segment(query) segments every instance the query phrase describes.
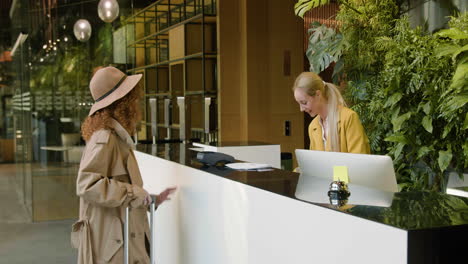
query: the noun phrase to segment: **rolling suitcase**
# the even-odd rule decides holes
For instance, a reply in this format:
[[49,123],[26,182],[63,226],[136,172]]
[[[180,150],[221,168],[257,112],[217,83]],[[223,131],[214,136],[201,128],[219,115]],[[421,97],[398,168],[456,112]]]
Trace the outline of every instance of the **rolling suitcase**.
[[[150,236],[149,240],[150,248],[150,264],[154,264],[155,259],[153,250],[154,240],[154,228],[153,223],[154,218],[156,197],[155,196],[151,196],[152,200],[150,206]],[[124,228],[124,264],[129,264],[129,218],[130,208],[126,207],[125,211]]]

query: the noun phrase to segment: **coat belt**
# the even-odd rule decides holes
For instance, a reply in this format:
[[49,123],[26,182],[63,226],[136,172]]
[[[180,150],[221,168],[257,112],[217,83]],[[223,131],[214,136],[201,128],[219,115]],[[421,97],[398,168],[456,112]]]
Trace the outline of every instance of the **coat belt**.
[[86,218],[82,220],[80,220],[73,224],[72,229],[72,234],[71,238],[72,240],[72,244],[74,248],[78,248],[78,263],[93,264],[93,257],[91,244],[91,240],[89,222]]

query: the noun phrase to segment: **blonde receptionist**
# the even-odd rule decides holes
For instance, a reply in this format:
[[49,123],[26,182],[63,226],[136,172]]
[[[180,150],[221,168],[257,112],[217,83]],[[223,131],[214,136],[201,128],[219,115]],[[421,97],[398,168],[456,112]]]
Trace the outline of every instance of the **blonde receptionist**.
[[310,72],[303,72],[296,78],[293,89],[295,99],[300,106],[300,110],[309,114],[311,117],[315,117],[309,125],[310,149],[313,150],[354,153],[369,154],[370,150],[369,140],[359,119],[357,113],[347,107],[340,92],[335,85],[323,81],[317,74]]

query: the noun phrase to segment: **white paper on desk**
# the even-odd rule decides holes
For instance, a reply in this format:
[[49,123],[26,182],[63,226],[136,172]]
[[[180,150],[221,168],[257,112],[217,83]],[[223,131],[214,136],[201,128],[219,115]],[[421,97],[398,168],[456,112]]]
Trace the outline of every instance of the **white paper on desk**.
[[199,152],[204,151],[204,148],[188,148],[191,150]]
[[256,170],[272,168],[272,166],[268,164],[252,163],[243,162],[241,163],[231,163],[224,165],[232,169],[239,170]]

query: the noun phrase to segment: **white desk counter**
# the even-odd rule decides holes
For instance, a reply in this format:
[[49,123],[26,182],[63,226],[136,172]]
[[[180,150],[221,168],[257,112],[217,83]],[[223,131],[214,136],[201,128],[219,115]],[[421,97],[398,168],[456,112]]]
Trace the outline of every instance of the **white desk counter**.
[[[387,264],[410,263],[450,263],[462,255],[468,233],[468,199],[443,194],[422,192],[408,193],[396,193],[390,196],[392,200],[387,207],[355,204],[337,208],[323,201],[303,201],[294,197],[299,174],[276,169],[268,172],[234,171],[226,168],[204,167],[194,159],[196,153],[183,144],[165,144],[157,146],[139,145],[136,154],[144,182],[144,187],[152,193],[158,193],[168,186],[179,186],[172,200],[158,207],[155,219],[156,236],[155,247],[157,264],[231,264],[358,263]],[[325,188],[324,193],[329,190],[319,183],[316,188]],[[354,194],[362,200],[365,194]]]

